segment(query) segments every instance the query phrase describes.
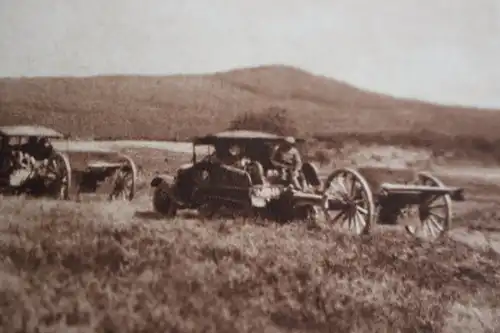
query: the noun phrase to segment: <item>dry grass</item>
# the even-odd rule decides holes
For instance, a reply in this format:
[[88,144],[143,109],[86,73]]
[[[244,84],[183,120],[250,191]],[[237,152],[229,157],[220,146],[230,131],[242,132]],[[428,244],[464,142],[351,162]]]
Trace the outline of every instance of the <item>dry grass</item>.
[[69,327],[79,332],[386,332],[443,332],[458,327],[473,327],[475,332],[491,332],[500,329],[495,316],[500,308],[500,256],[492,251],[477,251],[447,239],[437,245],[417,244],[395,231],[359,239],[336,233],[328,228],[312,231],[299,224],[285,226],[246,224],[242,221],[216,221],[204,224],[191,219],[159,220],[145,212],[136,214],[137,207],[148,200],[144,196],[135,205],[36,201],[19,198],[3,198],[0,202],[3,219],[1,227],[0,325],[4,332],[70,332]]

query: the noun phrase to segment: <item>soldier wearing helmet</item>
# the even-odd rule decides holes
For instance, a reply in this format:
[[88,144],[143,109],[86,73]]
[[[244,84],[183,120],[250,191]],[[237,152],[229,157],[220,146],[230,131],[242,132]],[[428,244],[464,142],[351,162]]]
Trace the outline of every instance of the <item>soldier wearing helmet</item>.
[[282,171],[282,176],[289,181],[292,185],[298,189],[301,188],[299,180],[299,173],[302,167],[302,159],[298,150],[295,146],[295,138],[290,136],[285,138],[283,143],[282,143],[276,148],[271,156],[271,163],[277,168]]

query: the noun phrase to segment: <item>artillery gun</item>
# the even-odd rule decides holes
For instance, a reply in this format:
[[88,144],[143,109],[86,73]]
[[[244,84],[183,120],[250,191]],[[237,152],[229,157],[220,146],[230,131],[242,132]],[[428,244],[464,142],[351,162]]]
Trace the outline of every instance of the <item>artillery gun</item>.
[[[175,216],[180,209],[195,209],[204,217],[211,217],[223,207],[244,216],[254,216],[284,222],[295,220],[304,220],[315,221],[322,219],[350,233],[359,235],[369,233],[374,224],[390,221],[394,223],[401,219],[410,208],[417,208],[417,223],[408,224],[404,227],[412,236],[433,239],[439,238],[449,230],[452,216],[451,209],[451,201],[464,201],[464,189],[446,186],[435,177],[426,172],[418,173],[400,182],[385,181],[378,176],[388,174],[393,176],[396,171],[388,170],[340,168],[333,171],[325,178],[321,177],[317,168],[313,163],[305,162],[300,173],[303,185],[302,189],[293,188],[290,184],[284,183],[277,176],[270,159],[273,147],[283,141],[284,137],[268,133],[241,130],[224,132],[196,138],[192,141],[193,151],[191,163],[181,166],[175,175],[159,174],[152,179],[151,185],[154,189],[153,206],[156,211],[170,217]],[[227,151],[231,145],[238,145],[250,163],[238,169],[220,162],[219,155]],[[208,153],[200,159],[197,152],[203,145]],[[414,173],[403,170],[406,175]],[[297,142],[305,142],[301,138]]]
[[67,201],[73,192],[78,194],[95,191],[100,184],[107,179],[111,179],[112,184],[108,199],[113,200],[119,198],[130,200],[134,198],[137,180],[137,167],[131,158],[117,152],[110,151],[104,152],[107,156],[118,161],[102,161],[98,163],[86,163],[82,166],[77,163],[72,167],[72,160],[69,155],[80,153],[92,154],[98,152],[103,154],[102,150],[71,151],[70,149],[56,150],[53,145],[54,141],[68,140],[68,136],[46,127],[40,126],[0,126],[0,187],[3,193],[26,194],[51,197]]

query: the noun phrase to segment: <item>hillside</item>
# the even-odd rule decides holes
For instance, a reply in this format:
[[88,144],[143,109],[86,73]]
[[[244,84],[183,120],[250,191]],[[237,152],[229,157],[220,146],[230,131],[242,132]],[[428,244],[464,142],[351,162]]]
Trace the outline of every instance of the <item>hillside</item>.
[[103,76],[79,78],[0,78],[0,118],[2,124],[27,123],[40,123],[78,136],[107,137],[117,138],[184,139],[195,135],[223,129],[237,113],[252,110],[258,111],[271,106],[285,107],[301,123],[304,134],[328,136],[339,132],[362,133],[416,133],[423,130],[454,136],[486,137],[490,139],[500,139],[500,111],[442,106],[417,101],[400,99],[364,91],[344,83],[287,66],[261,66],[203,75],[151,77],[141,76]]

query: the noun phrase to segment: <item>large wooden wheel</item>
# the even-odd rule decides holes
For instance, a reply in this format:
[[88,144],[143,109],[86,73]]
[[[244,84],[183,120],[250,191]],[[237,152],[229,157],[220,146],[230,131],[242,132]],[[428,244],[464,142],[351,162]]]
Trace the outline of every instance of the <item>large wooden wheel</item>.
[[70,162],[68,157],[65,153],[55,152],[48,160],[47,165],[45,171],[44,179],[51,196],[57,199],[66,200],[70,199],[70,191],[72,183],[72,175]]
[[136,192],[138,173],[137,167],[134,161],[129,156],[121,154],[121,157],[125,160],[123,165],[116,171],[111,192],[109,195],[109,200],[114,200],[119,199],[131,201],[134,197]]
[[[421,223],[416,226],[409,225],[405,226],[406,231],[413,237],[432,241],[441,237],[451,228],[451,220],[452,214],[451,199],[449,194],[424,194],[422,196],[422,200],[418,208],[418,216]],[[444,187],[444,184],[440,180],[426,172],[422,172],[417,175],[417,184],[422,185],[438,187]]]
[[369,233],[373,222],[374,208],[373,196],[368,184],[364,177],[358,171],[348,168],[341,168],[333,172],[327,179],[324,184],[323,192],[326,201],[324,209],[325,215],[327,222],[339,227],[343,230],[357,235]]

